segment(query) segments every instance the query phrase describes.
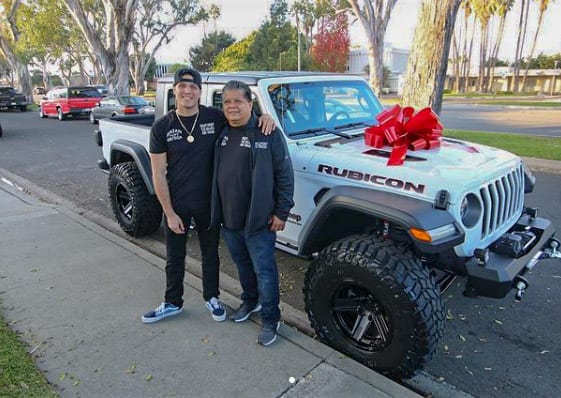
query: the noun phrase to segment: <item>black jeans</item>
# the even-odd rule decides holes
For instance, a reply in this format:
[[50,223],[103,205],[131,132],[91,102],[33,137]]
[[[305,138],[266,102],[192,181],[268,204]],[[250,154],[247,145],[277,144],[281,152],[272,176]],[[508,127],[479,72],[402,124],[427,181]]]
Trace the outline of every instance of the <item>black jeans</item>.
[[179,307],[183,307],[184,280],[185,268],[186,246],[188,231],[192,217],[196,223],[202,259],[202,265],[203,297],[206,302],[213,297],[219,297],[219,259],[218,250],[219,234],[220,228],[214,227],[209,229],[210,217],[210,210],[201,212],[195,212],[191,214],[179,214],[186,228],[186,233],[182,234],[176,234],[170,230],[167,224],[167,220],[164,220],[165,224],[166,250],[167,255],[166,268],[166,284],[165,301]]

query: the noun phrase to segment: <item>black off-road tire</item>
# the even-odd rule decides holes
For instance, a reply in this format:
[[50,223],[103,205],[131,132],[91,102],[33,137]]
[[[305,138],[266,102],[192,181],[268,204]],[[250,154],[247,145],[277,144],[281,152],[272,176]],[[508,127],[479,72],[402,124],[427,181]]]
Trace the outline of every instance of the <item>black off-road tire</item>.
[[44,112],[41,106],[39,109],[39,117],[42,118],[47,118],[47,116]]
[[320,339],[337,350],[375,370],[395,379],[410,378],[426,362],[431,359],[444,332],[445,310],[438,286],[430,273],[407,247],[369,235],[357,235],[337,241],[324,249],[312,263],[306,274],[304,289],[305,305],[311,324]]
[[108,187],[113,212],[121,228],[128,234],[134,237],[138,237],[152,233],[159,229],[162,217],[162,209],[155,195],[149,194],[135,162],[125,162],[113,166],[110,171]]
[[66,119],[66,115],[63,113],[61,108],[57,108],[57,117],[59,121],[64,121]]

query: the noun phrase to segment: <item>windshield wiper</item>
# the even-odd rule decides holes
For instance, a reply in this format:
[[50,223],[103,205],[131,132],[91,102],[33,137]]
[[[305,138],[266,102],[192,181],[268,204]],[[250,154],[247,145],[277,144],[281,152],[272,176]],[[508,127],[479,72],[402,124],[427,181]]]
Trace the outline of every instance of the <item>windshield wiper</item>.
[[373,123],[368,123],[363,121],[361,122],[354,122],[341,125],[334,127],[335,130],[339,130],[348,128],[365,126],[366,127],[371,127],[377,124]]
[[317,136],[320,135],[316,133],[323,132],[333,133],[333,130],[332,130],[328,128],[322,128],[324,127],[321,128],[312,128],[304,130],[292,132],[289,136],[292,137],[306,135],[310,135]]

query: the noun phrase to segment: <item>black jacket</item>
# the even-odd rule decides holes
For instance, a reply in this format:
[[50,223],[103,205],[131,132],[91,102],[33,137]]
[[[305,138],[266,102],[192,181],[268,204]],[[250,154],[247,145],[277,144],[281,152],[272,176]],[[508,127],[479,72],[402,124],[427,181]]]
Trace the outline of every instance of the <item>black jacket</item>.
[[[273,214],[285,222],[290,210],[294,205],[293,199],[294,185],[293,169],[286,142],[281,132],[276,128],[268,137],[261,133],[257,125],[257,119],[254,115],[245,127],[245,131],[251,143],[251,152],[252,182],[251,197],[245,225],[245,232],[249,234],[257,232],[268,227],[270,218]],[[212,185],[212,224],[217,226],[222,220],[222,214],[217,179],[218,165],[220,161],[220,150],[222,139],[230,132],[230,127],[226,126],[222,131],[216,141],[214,161],[214,171]]]

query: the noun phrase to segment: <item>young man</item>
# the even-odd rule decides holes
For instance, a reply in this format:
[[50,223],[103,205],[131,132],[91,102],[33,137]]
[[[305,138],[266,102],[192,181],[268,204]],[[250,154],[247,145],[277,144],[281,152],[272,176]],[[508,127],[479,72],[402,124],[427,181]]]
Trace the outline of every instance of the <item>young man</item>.
[[223,234],[232,258],[236,264],[242,289],[242,305],[229,318],[236,322],[244,322],[251,313],[261,311],[262,328],[257,340],[260,345],[268,346],[276,340],[280,318],[279,299],[279,280],[274,251],[276,232],[284,229],[286,220],[293,203],[294,182],[292,166],[284,136],[278,130],[266,137],[259,129],[257,120],[252,114],[251,90],[244,82],[229,81],[223,89],[223,109],[229,126],[224,128],[217,140],[214,158],[214,173],[212,191],[212,224],[216,225],[222,220]]
[[[152,323],[182,312],[183,302],[187,231],[192,219],[196,222],[202,259],[203,299],[214,320],[221,321],[226,320],[226,309],[219,300],[219,259],[218,252],[219,228],[210,226],[210,198],[212,174],[212,162],[215,139],[226,123],[224,115],[219,109],[206,107],[199,104],[202,80],[199,72],[193,69],[185,68],[175,72],[173,89],[176,101],[176,108],[154,122],[150,136],[150,154],[155,191],[164,213],[165,219],[166,254],[166,288],[164,302],[158,307],[142,316],[142,323]],[[263,116],[262,130],[270,133],[275,126],[271,116]]]

